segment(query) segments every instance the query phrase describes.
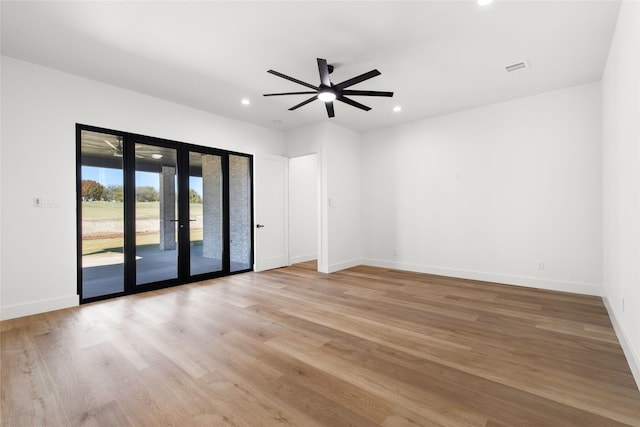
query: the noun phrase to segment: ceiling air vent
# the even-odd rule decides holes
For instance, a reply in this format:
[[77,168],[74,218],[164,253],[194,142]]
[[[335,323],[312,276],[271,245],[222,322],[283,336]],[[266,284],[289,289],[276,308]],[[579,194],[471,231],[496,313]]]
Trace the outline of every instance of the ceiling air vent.
[[520,61],[522,62],[515,63],[511,65],[506,66],[505,68],[507,72],[513,72],[520,71],[524,70],[528,68],[528,63],[527,65],[526,61]]

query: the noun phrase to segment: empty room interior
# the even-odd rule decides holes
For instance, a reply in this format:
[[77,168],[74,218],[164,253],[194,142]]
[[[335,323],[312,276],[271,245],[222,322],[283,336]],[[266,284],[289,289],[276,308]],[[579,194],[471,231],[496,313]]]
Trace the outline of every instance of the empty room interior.
[[543,1],[491,0],[429,1],[0,1],[1,36],[0,175],[0,423],[4,426],[577,426],[640,426],[640,0]]

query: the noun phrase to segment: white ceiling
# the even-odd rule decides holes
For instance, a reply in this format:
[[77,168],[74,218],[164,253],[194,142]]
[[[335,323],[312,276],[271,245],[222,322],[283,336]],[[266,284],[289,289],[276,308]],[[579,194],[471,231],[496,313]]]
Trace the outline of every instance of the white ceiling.
[[[353,1],[165,2],[122,2],[2,1],[2,54],[14,57],[228,117],[275,129],[285,130],[327,120],[358,131],[364,131],[601,79],[620,3],[616,1],[496,1],[488,7],[479,7],[475,0],[460,1]],[[373,109],[367,113],[336,101],[336,118],[329,119],[323,104],[317,100],[295,111],[286,110],[309,96],[263,97],[263,93],[298,91],[308,89],[265,72],[272,69],[313,84],[319,84],[316,57],[324,58],[337,67],[331,77],[334,84],[376,68],[383,74],[349,89],[395,91],[394,98],[352,97]],[[531,69],[517,73],[506,73],[505,66],[526,59]],[[391,109],[400,104],[404,111],[395,114]],[[245,107],[240,102],[244,96],[252,101]]]

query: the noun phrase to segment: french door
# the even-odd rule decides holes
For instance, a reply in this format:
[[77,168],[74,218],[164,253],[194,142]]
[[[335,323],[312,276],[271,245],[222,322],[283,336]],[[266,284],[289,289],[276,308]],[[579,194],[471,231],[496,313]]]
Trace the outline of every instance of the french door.
[[252,265],[252,158],[248,155],[81,125],[77,125],[78,177],[78,291],[83,302],[160,288],[250,270]]

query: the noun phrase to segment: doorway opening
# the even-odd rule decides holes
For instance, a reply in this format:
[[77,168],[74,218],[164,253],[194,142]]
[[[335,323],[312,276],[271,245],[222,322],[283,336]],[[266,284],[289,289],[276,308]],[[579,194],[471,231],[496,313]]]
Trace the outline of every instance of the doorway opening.
[[320,227],[319,220],[320,180],[318,170],[318,155],[315,153],[306,155],[289,158],[289,208],[290,264],[307,263],[315,265],[316,269],[319,255],[319,243]]

